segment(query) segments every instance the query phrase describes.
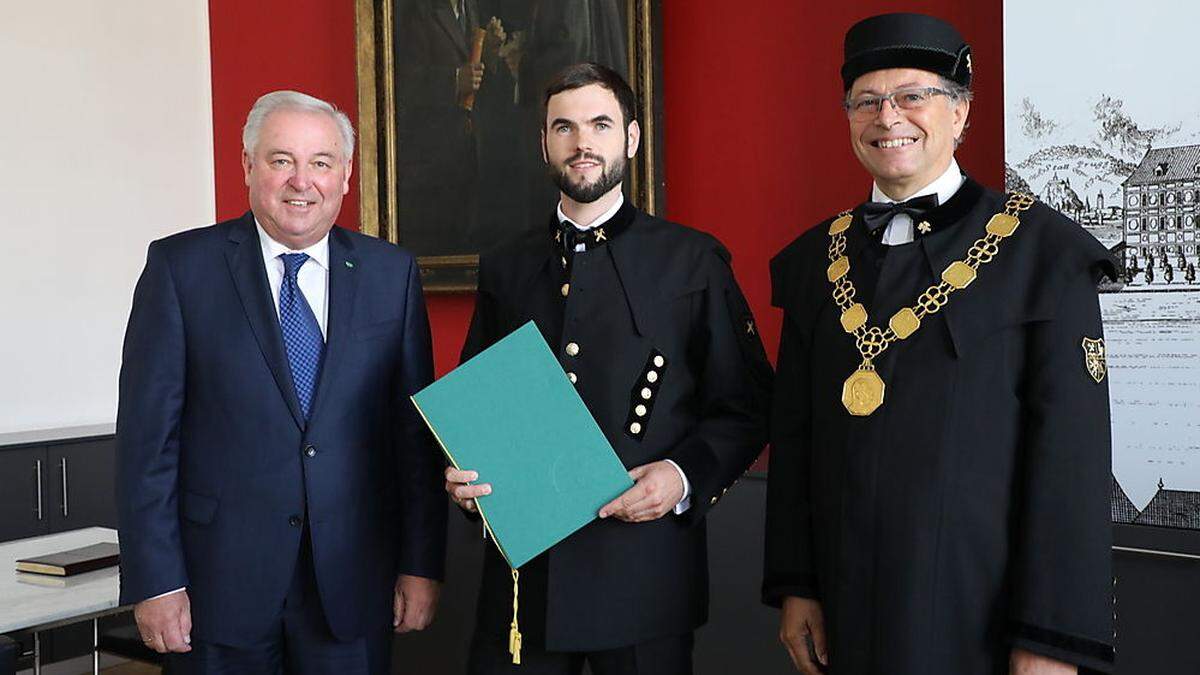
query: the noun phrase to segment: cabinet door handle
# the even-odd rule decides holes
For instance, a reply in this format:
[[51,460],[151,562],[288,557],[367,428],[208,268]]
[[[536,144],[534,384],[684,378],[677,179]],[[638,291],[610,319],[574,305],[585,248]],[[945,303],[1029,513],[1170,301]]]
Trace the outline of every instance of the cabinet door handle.
[[63,516],[67,518],[69,514],[68,503],[68,498],[67,459],[65,456],[61,458],[61,470],[62,492],[62,503],[61,507]]
[[36,484],[36,510],[37,518],[40,522],[43,518],[43,499],[42,476],[42,461],[38,458],[35,462]]

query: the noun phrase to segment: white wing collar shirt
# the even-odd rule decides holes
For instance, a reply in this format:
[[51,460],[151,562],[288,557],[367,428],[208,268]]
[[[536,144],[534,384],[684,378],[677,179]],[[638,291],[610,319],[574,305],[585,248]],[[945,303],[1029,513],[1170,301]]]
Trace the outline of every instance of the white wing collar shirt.
[[[905,200],[932,194],[938,195],[938,205],[945,204],[958,190],[965,180],[956,161],[952,156],[949,166],[945,172],[931,183],[907,198]],[[907,213],[898,213],[886,227],[881,239],[884,245],[897,245],[909,243],[915,239],[913,219]],[[900,201],[887,196],[879,187],[877,183],[873,183],[871,201],[882,203],[896,203]]]

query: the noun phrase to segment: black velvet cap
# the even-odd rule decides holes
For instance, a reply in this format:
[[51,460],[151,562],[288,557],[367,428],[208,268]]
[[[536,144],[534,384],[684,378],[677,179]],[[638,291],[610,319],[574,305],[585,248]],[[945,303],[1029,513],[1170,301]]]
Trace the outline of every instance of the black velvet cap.
[[845,37],[844,46],[844,63],[841,70],[845,91],[849,90],[857,78],[872,71],[891,68],[913,68],[936,73],[964,86],[970,86],[972,71],[970,48],[956,29],[948,23],[935,17],[916,13],[894,13],[879,15],[862,20],[850,28]]

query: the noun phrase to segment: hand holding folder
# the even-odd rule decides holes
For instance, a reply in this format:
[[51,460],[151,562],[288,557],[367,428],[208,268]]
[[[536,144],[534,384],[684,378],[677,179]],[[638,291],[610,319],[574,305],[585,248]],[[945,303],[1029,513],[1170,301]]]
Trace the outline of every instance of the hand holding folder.
[[[678,471],[666,461],[658,461],[631,469],[628,476],[636,482],[633,486],[601,508],[598,514],[599,518],[613,517],[626,522],[645,522],[662,517],[681,501],[685,489]],[[492,488],[489,483],[476,483],[481,479],[475,470],[448,467],[445,473],[446,484],[445,489],[458,506],[471,513],[477,512],[476,499],[491,494]]]
[[[600,510],[634,485],[629,475],[535,326],[531,321],[413,396],[414,403],[458,473],[447,472],[447,487],[458,500],[473,498],[495,545],[514,572],[514,616],[510,633],[510,650],[518,663],[521,639],[517,624],[519,567],[594,520]],[[487,478],[489,485],[462,486],[468,477],[464,468]]]
[[667,461],[658,461],[636,467],[629,471],[629,476],[635,481],[635,485],[603,507],[598,514],[600,518],[614,517],[620,520],[633,523],[650,521],[660,518],[670,511],[682,500],[684,493],[684,485],[679,471]]

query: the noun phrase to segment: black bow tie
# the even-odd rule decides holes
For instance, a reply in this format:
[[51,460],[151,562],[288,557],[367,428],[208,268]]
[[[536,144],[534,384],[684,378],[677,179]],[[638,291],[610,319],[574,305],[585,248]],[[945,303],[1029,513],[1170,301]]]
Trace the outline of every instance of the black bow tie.
[[861,208],[862,217],[868,232],[872,234],[877,234],[897,215],[903,213],[908,215],[915,221],[925,212],[940,205],[936,194],[930,194],[895,203],[877,202],[867,202]]
[[559,236],[558,240],[562,248],[563,253],[569,258],[575,253],[577,244],[581,242],[583,233],[578,230],[570,221],[561,221],[559,227]]

